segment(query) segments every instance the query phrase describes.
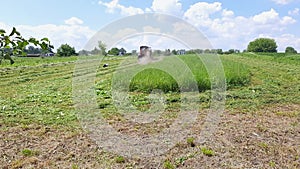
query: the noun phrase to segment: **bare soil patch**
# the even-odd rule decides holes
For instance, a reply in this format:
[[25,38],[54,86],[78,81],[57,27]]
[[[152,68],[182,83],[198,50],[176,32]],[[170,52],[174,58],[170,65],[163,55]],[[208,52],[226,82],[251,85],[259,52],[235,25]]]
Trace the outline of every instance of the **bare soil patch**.
[[[246,112],[233,113],[227,112],[223,114],[220,123],[216,132],[211,139],[203,144],[192,147],[185,142],[179,143],[165,155],[158,157],[143,159],[138,157],[130,159],[125,158],[125,162],[116,162],[117,155],[102,151],[98,147],[89,137],[88,134],[80,129],[74,129],[36,125],[8,127],[1,126],[0,131],[0,164],[1,168],[163,168],[165,161],[169,161],[177,168],[300,168],[300,105],[274,105],[255,112]],[[214,151],[214,156],[208,156],[201,152],[201,147],[206,147]],[[194,133],[199,132],[202,122],[200,122],[192,129]],[[25,149],[30,150],[29,154],[24,153]]]

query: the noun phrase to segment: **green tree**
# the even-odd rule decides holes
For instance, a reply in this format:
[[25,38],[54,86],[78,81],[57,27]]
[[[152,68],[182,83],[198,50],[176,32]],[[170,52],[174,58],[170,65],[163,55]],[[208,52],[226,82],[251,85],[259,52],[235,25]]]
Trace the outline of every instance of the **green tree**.
[[226,54],[232,54],[236,52],[236,50],[234,49],[230,49],[227,51],[223,53]]
[[65,57],[77,55],[77,54],[74,47],[71,47],[71,46],[67,44],[64,44],[60,46],[57,50],[57,52],[58,56]]
[[219,54],[223,54],[223,50],[221,49],[216,49],[216,53]]
[[28,54],[41,54],[42,52],[43,51],[39,48],[35,48],[34,46],[29,46],[26,50],[25,48],[25,52]]
[[294,48],[289,46],[290,47],[286,47],[285,52],[287,54],[297,54],[297,52]]
[[120,50],[117,48],[115,47],[110,50],[108,52],[109,55],[114,55],[115,56],[119,55]]
[[106,50],[106,44],[104,42],[100,41],[99,40],[98,45],[101,51],[101,54],[105,56],[107,55]]
[[276,53],[277,51],[277,45],[274,39],[264,38],[259,38],[257,39],[256,39],[248,44],[247,51],[250,52],[267,52]]
[[205,48],[204,53],[209,54],[207,53],[211,53],[211,50],[210,49],[206,49]]
[[178,50],[174,49],[170,52],[174,55],[177,55],[177,51]]
[[235,53],[235,50],[234,49],[230,49],[229,48],[228,53],[231,54]]
[[36,46],[39,46],[42,50],[43,51],[48,51],[54,48],[52,47],[54,46],[50,45],[50,42],[48,38],[43,38],[40,40],[33,38],[26,39],[21,36],[20,32],[17,31],[15,27],[13,27],[13,29],[9,35],[7,35],[5,30],[1,29],[0,30],[0,65],[2,61],[2,59],[7,59],[11,61],[9,62],[13,65],[14,61],[11,57],[11,56],[26,55],[25,47],[30,44],[32,44]]

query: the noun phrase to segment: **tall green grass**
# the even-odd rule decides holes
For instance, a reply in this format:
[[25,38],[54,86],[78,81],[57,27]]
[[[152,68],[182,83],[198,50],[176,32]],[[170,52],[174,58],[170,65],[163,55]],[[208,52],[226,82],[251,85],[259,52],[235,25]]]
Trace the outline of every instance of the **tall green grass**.
[[[204,57],[213,57],[209,55],[202,56],[190,55],[184,55],[182,56],[172,56],[164,58],[162,61],[151,63],[145,66],[135,66],[135,68],[124,69],[120,74],[116,80],[118,85],[122,87],[127,79],[131,79],[129,87],[129,91],[151,92],[155,89],[159,89],[165,92],[178,92],[183,90],[185,91],[198,89],[199,91],[203,91],[208,90],[212,88],[212,81],[211,79],[216,77],[210,77],[208,71],[207,66],[211,66],[213,71],[224,70],[223,76],[225,76],[226,82],[227,87],[231,88],[231,87],[247,85],[250,81],[250,72],[248,68],[244,65],[240,63],[229,61],[224,57],[221,58],[221,60],[223,67],[218,67],[214,65],[214,61],[210,61],[209,65],[203,63]],[[134,75],[130,74],[136,67],[138,73]],[[222,71],[218,72],[222,77]]]

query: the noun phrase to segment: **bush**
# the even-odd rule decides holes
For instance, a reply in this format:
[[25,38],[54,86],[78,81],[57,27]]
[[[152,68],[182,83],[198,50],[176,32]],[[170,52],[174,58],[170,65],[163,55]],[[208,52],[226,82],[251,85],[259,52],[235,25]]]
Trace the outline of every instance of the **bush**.
[[73,46],[72,48],[71,46],[67,44],[64,44],[60,46],[57,50],[57,55],[63,57],[65,57],[77,55],[77,54],[75,50]]
[[107,52],[109,53],[107,54],[111,55],[118,56],[120,51],[119,49],[115,47],[116,48],[113,48]]
[[297,54],[297,51],[292,47],[286,47],[285,52],[287,54]]
[[264,38],[259,38],[255,40],[251,42],[250,42],[247,48],[247,51],[250,52],[265,52],[276,53],[277,51],[277,45],[274,39]]

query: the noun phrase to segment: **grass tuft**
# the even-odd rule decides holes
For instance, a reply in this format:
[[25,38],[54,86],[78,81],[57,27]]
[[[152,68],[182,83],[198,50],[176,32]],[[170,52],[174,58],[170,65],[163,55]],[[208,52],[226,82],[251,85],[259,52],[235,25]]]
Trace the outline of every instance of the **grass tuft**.
[[211,157],[209,156],[214,156],[215,154],[215,152],[211,149],[205,148],[207,147],[203,147],[202,146],[201,151],[204,155]]
[[163,164],[164,169],[175,169],[175,167],[171,162],[167,160],[167,162],[166,160]]
[[115,158],[116,163],[125,163],[125,158],[123,156],[119,156]]
[[24,149],[21,151],[22,155],[23,155],[27,157],[34,156],[35,154],[35,152],[29,149]]

